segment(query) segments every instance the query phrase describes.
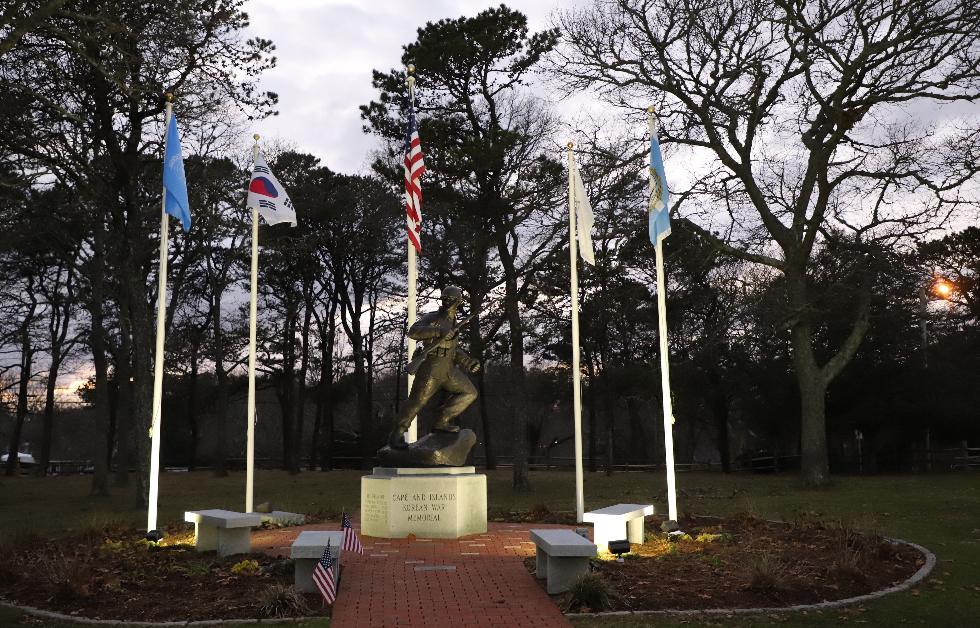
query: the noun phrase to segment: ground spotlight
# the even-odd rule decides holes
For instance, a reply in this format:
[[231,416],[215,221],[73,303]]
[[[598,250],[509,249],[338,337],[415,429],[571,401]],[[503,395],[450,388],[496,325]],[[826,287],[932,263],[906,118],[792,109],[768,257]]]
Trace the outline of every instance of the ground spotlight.
[[608,551],[617,556],[617,561],[622,562],[622,554],[629,553],[631,549],[629,541],[625,539],[622,540],[608,541]]

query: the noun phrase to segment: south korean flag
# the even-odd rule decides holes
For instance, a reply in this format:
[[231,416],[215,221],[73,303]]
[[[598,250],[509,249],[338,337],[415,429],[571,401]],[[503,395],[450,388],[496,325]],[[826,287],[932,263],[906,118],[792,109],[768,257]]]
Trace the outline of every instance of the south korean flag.
[[271,171],[261,155],[258,155],[255,161],[251,180],[249,185],[247,199],[247,207],[257,209],[259,213],[269,225],[288,222],[295,227],[297,223],[297,219],[294,207],[285,191]]

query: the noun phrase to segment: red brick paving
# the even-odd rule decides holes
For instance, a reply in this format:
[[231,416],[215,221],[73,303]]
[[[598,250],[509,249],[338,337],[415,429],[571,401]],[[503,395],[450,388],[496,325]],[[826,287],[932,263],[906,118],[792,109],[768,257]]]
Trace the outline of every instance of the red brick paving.
[[[466,536],[458,540],[392,539],[361,537],[365,547],[364,556],[346,553],[342,557],[343,572],[339,595],[333,610],[331,628],[391,628],[396,627],[487,628],[532,626],[536,628],[567,627],[571,625],[522,564],[522,559],[535,553],[527,532],[532,528],[559,527],[554,525],[491,523],[487,534]],[[339,530],[339,523],[326,523],[278,530],[261,530],[254,533],[252,539],[253,549],[288,557],[290,544],[302,530]]]

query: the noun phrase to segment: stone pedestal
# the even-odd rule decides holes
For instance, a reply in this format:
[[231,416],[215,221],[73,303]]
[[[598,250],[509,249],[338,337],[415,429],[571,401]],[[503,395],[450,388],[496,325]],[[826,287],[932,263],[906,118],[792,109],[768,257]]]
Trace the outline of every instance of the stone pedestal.
[[397,468],[375,467],[372,474],[361,478],[361,530],[364,535],[385,538],[403,538],[413,534],[420,538],[457,538],[467,535],[487,532],[487,484],[485,475],[475,473],[475,467],[416,468]]

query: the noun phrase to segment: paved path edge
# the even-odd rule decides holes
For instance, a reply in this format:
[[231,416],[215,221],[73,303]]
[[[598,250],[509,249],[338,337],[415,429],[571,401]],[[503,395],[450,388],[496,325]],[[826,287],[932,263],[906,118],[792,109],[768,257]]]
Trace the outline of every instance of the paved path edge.
[[311,621],[325,618],[317,616],[281,618],[241,619],[227,619],[159,622],[100,619],[89,618],[50,611],[30,606],[13,603],[4,598],[0,598],[0,606],[10,608],[33,616],[80,624],[91,625],[137,627],[182,627],[232,625],[255,625],[281,623],[297,623],[303,621]]
[[888,595],[906,590],[914,586],[926,578],[936,566],[937,559],[934,553],[922,546],[906,540],[886,537],[888,541],[909,546],[920,552],[925,558],[925,563],[910,577],[904,581],[890,587],[859,596],[813,604],[796,605],[785,607],[763,607],[730,609],[726,608],[704,609],[674,609],[600,612],[596,613],[565,613],[566,617],[572,618],[587,617],[657,615],[695,616],[700,615],[746,615],[770,613],[781,613],[835,609],[881,598]]

